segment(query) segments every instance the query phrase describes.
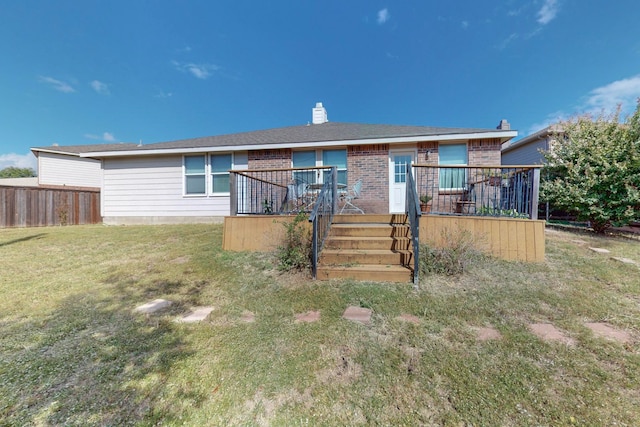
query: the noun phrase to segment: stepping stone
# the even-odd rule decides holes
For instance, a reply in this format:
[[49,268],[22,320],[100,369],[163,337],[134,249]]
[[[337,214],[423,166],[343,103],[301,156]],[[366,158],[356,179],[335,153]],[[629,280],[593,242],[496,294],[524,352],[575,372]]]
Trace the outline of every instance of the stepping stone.
[[399,316],[395,318],[398,320],[409,322],[415,324],[419,324],[420,322],[420,318],[414,315],[404,313]]
[[494,328],[490,327],[477,327],[473,329],[475,329],[477,338],[480,341],[484,341],[500,339],[502,337],[499,331]]
[[252,312],[248,311],[244,311],[241,317],[241,320],[246,323],[251,323],[255,322],[255,314]]
[[631,259],[622,257],[612,257],[612,259],[618,261],[622,263],[633,265],[637,265],[639,264],[635,261]]
[[545,341],[554,341],[558,342],[563,343],[569,346],[574,346],[576,341],[571,338],[566,336],[561,330],[557,329],[554,325],[547,323],[539,323],[537,324],[529,324],[528,327],[530,330],[532,332],[541,339]]
[[161,299],[157,299],[150,302],[135,308],[134,311],[137,312],[149,314],[154,313],[165,308],[169,307],[173,302],[167,300]]
[[610,251],[606,249],[603,248],[589,247],[590,250],[597,253],[606,254],[610,253]]
[[577,244],[586,244],[587,242],[583,240],[578,239],[574,239],[570,241]]
[[372,310],[365,308],[353,306],[348,306],[344,313],[342,317],[349,320],[367,325],[370,324]]
[[585,323],[586,328],[587,327],[596,335],[603,338],[620,342],[621,343],[629,343],[633,340],[630,334],[624,331],[619,330],[606,323],[598,322],[593,322],[591,323]]
[[192,312],[175,320],[180,323],[192,323],[199,322],[203,320],[213,311],[213,307],[200,307],[192,309]]
[[309,323],[318,321],[320,318],[320,311],[309,311],[305,313],[300,313],[295,315],[296,320],[294,321],[297,323],[304,322]]

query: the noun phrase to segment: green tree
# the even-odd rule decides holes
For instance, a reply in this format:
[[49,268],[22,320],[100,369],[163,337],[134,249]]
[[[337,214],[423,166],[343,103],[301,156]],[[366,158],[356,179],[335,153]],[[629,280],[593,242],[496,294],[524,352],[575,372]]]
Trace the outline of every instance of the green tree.
[[12,167],[7,167],[1,170],[0,171],[0,178],[14,178],[31,177],[35,177],[36,175],[35,171],[31,168],[21,168],[10,166]]
[[580,221],[589,221],[595,232],[602,233],[609,227],[625,225],[632,221],[640,219],[640,101],[634,114],[623,123],[620,123],[620,108],[615,114],[608,116],[602,114],[594,118],[588,115],[576,117],[560,124],[562,131],[556,134],[550,150],[545,155],[547,163],[545,175],[549,177],[541,186],[542,198],[549,201],[559,208],[575,214]]

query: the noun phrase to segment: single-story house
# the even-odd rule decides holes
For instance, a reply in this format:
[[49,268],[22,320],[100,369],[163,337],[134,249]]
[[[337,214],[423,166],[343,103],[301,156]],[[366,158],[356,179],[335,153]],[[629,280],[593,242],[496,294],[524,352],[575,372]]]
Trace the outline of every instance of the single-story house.
[[559,132],[559,125],[552,125],[516,141],[511,140],[503,143],[502,150],[502,164],[507,165],[541,165],[546,162],[542,153],[550,150],[553,142],[553,136]]
[[[407,163],[435,165],[500,165],[501,146],[518,135],[502,122],[497,129],[480,129],[328,122],[326,109],[318,102],[312,112],[312,122],[304,125],[141,145],[132,143],[73,146],[52,146],[31,148],[38,159],[38,177],[40,185],[58,185],[80,187],[97,187],[101,189],[101,207],[104,224],[119,224],[197,222],[212,222],[230,214],[229,171],[326,166],[337,166],[339,182],[349,185],[360,179],[364,182],[358,205],[367,213],[392,213],[404,211],[404,180],[395,172]],[[317,180],[322,181],[322,175],[318,173]]]

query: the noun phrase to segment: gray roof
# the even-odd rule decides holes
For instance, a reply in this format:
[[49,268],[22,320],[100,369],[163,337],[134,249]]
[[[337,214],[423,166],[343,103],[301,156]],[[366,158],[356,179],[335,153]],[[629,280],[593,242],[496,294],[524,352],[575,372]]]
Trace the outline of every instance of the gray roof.
[[324,142],[368,140],[376,139],[447,135],[484,133],[493,132],[504,132],[506,140],[513,136],[512,131],[504,131],[493,129],[453,128],[395,125],[342,123],[327,122],[320,124],[313,124],[214,136],[203,137],[141,145],[129,143],[125,144],[108,144],[77,146],[35,147],[33,151],[42,151],[68,152],[73,154],[112,151],[140,151],[166,149],[188,149],[210,147],[232,147],[254,145],[286,144]]
[[77,154],[86,153],[107,151],[130,150],[135,149],[137,145],[133,143],[113,143],[111,144],[102,144],[80,145],[61,146],[55,145],[39,147],[33,147],[31,150],[35,152],[41,151],[65,153],[68,154]]

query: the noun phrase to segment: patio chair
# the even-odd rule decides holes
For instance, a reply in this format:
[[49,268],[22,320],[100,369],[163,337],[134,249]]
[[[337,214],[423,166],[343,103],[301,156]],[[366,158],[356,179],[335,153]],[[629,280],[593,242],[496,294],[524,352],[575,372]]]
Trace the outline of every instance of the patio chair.
[[287,202],[286,206],[288,212],[298,212],[306,209],[307,205],[306,197],[308,190],[308,185],[303,179],[296,178],[293,182],[287,185]]
[[341,198],[344,203],[340,211],[341,215],[345,210],[350,211],[359,212],[360,214],[364,214],[364,211],[360,208],[353,204],[354,200],[359,198],[361,194],[362,185],[363,185],[362,179],[358,179],[351,187],[349,187],[345,193],[341,194]]

